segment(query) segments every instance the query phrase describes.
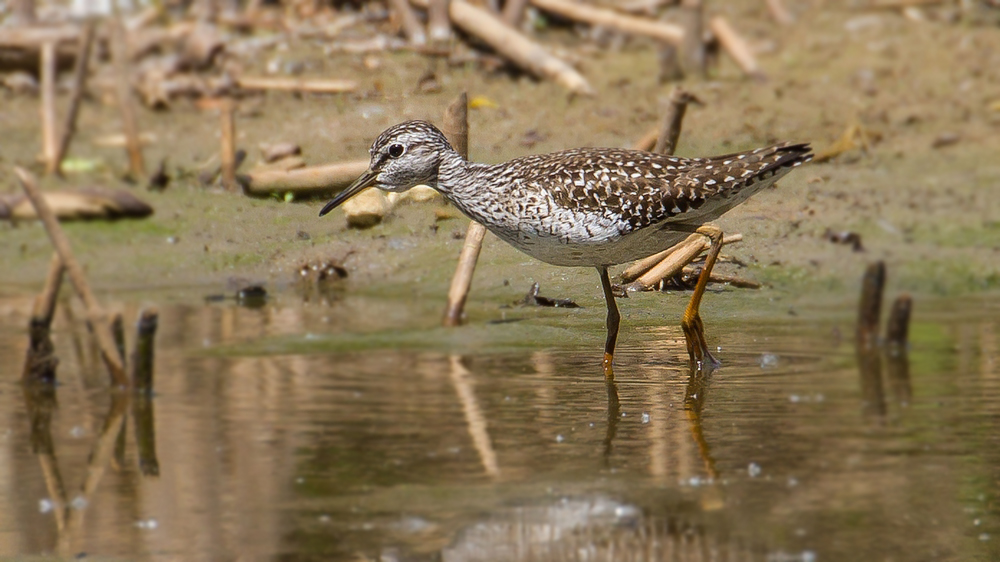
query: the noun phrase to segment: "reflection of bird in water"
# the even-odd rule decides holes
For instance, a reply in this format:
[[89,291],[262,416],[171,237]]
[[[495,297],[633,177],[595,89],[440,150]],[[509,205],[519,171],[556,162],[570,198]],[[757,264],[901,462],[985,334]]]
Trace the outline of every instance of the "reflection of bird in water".
[[812,157],[807,144],[780,144],[751,151],[709,158],[683,158],[647,152],[607,148],[579,148],[550,154],[527,156],[493,165],[468,162],[453,149],[439,129],[424,121],[408,121],[386,129],[372,144],[370,169],[321,209],[321,217],[369,185],[397,193],[423,183],[436,189],[460,210],[521,251],[552,265],[595,267],[600,274],[607,306],[607,335],[604,360],[605,376],[612,376],[612,363],[620,318],[612,291],[607,267],[643,258],[669,248],[696,231],[712,240],[711,251],[682,321],[691,362],[711,361],[699,313],[700,301],[721,245],[722,231],[707,224]]

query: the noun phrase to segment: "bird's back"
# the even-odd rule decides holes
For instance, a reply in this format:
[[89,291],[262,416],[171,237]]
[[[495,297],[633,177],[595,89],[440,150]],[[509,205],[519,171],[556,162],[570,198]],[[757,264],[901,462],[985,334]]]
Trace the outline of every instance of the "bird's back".
[[755,150],[707,158],[684,158],[634,150],[606,148],[581,148],[520,158],[480,169],[485,181],[502,193],[495,197],[492,212],[477,218],[506,241],[540,260],[559,265],[611,265],[641,258],[671,246],[700,224],[713,220],[812,157],[808,145],[785,143]]

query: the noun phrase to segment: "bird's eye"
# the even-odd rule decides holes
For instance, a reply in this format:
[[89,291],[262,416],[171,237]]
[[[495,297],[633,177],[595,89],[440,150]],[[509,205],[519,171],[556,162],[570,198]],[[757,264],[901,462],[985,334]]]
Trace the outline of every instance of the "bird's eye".
[[400,144],[393,144],[389,146],[388,151],[389,156],[393,158],[397,158],[401,156],[404,152],[404,146]]

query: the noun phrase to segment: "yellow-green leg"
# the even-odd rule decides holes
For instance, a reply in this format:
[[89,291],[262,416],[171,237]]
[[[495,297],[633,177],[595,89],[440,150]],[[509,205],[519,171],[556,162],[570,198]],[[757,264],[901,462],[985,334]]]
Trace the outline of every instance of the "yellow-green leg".
[[620,322],[620,314],[612,290],[611,283],[606,265],[597,268],[599,274],[601,278],[602,285],[607,306],[607,336],[603,364],[604,375],[608,379],[613,379],[613,370],[612,368],[613,358]]
[[702,225],[696,229],[696,232],[710,238],[711,244],[704,266],[697,281],[694,292],[684,313],[681,325],[684,332],[688,351],[690,359],[693,364],[700,365],[707,361],[715,365],[719,364],[710,353],[704,334],[703,323],[700,317],[699,310],[701,300],[706,288],[713,268],[721,249],[723,234],[720,228],[710,225]]

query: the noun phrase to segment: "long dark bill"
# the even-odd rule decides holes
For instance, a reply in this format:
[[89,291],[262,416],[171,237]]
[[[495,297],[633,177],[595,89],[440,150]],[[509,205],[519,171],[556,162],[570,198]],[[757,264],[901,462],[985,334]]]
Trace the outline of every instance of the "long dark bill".
[[364,189],[375,183],[378,177],[377,173],[369,169],[349,186],[339,193],[323,207],[319,214],[320,217],[324,216],[343,203]]

